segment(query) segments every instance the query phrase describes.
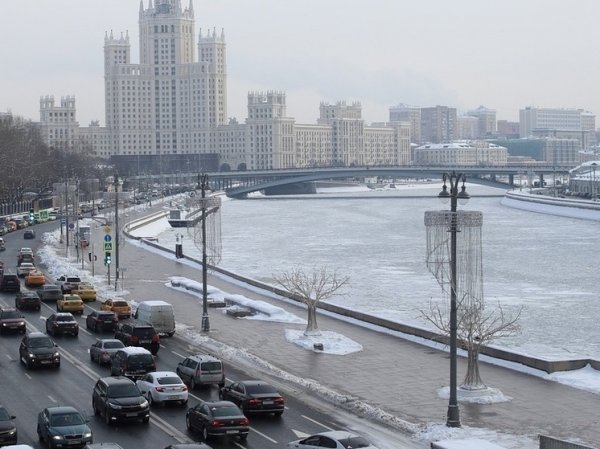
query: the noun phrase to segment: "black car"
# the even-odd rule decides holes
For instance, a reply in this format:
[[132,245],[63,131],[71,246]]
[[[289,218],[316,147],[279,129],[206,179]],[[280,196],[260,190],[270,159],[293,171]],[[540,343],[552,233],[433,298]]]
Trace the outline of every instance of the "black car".
[[34,291],[22,291],[16,294],[15,301],[15,308],[22,310],[34,310],[39,311],[41,308],[41,301],[39,295]]
[[127,321],[119,323],[115,332],[115,338],[123,342],[127,346],[139,346],[148,349],[154,356],[158,353],[160,345],[160,339],[158,334],[152,325],[144,322]]
[[62,290],[56,285],[49,284],[41,286],[37,293],[41,301],[55,301],[59,299],[63,296]]
[[278,391],[272,386],[265,382],[257,380],[248,380],[233,383],[222,388],[219,393],[220,400],[228,400],[239,406],[243,413],[273,413],[277,416],[281,416],[284,410],[284,399]]
[[116,330],[118,322],[118,317],[114,312],[108,311],[92,311],[86,318],[86,328],[95,332],[101,332],[106,331],[113,332]]
[[16,425],[14,422],[15,416],[12,416],[4,406],[0,404],[0,446],[9,445],[17,445],[17,430]]
[[148,402],[141,393],[136,384],[128,378],[123,376],[100,378],[95,384],[92,397],[92,406],[95,415],[101,416],[107,424],[115,423],[119,421],[136,420],[140,420],[146,423],[150,421],[150,407]]
[[26,323],[23,317],[20,312],[13,308],[0,308],[0,335],[9,332],[15,333],[17,332],[22,333],[26,333]]
[[38,416],[37,427],[37,432],[39,440],[46,443],[46,447],[49,449],[68,447],[76,447],[81,448],[88,443],[92,443],[93,439],[92,430],[88,425],[88,421],[78,410],[73,407],[67,406],[58,406],[54,407],[48,407],[41,411]]
[[229,401],[202,401],[192,408],[189,408],[186,413],[186,426],[189,431],[199,431],[206,442],[210,437],[227,435],[232,436],[238,436],[243,442],[247,439],[249,428],[249,421],[235,404]]
[[4,272],[1,277],[0,282],[0,291],[5,292],[19,292],[21,288],[20,287],[20,282],[19,278],[17,274]]
[[35,231],[30,229],[26,229],[28,230],[25,230],[24,235],[23,233],[24,239],[34,239],[35,237]]
[[74,336],[78,336],[79,330],[79,325],[74,316],[68,312],[55,312],[46,319],[46,332],[54,336],[58,334],[61,335],[69,334]]
[[52,366],[56,368],[60,367],[60,363],[61,359],[58,351],[58,347],[50,337],[40,332],[31,332],[23,337],[19,349],[19,353],[20,361],[28,368],[43,366]]

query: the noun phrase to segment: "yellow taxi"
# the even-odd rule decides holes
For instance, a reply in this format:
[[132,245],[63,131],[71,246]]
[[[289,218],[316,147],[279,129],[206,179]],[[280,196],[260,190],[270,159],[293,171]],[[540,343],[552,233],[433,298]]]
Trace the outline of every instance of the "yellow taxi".
[[46,281],[45,276],[41,271],[37,270],[32,270],[26,275],[25,280],[25,284],[27,287],[36,286],[42,286],[44,285]]
[[84,301],[96,301],[96,291],[92,284],[82,282],[77,285],[72,291],[72,293],[78,295]]
[[104,301],[101,306],[101,310],[114,312],[118,317],[119,319],[124,318],[131,318],[131,306],[125,300],[121,299],[109,299]]
[[58,299],[56,303],[56,307],[57,311],[62,312],[69,312],[74,313],[83,314],[84,308],[84,303],[80,296],[75,294],[65,294],[62,298]]

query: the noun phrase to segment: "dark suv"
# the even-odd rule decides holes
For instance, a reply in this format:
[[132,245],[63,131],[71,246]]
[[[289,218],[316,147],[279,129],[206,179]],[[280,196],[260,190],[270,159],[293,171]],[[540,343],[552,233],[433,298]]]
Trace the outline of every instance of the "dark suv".
[[24,334],[26,331],[26,323],[22,315],[16,309],[12,308],[0,308],[0,334],[3,334],[7,332],[18,332]]
[[115,422],[129,420],[140,420],[144,422],[149,422],[150,416],[150,407],[148,402],[142,395],[136,384],[131,380],[126,377],[119,376],[117,377],[108,377],[100,378],[96,383],[94,387],[92,399],[92,406],[95,415],[100,415],[104,420],[108,424]]
[[26,309],[39,311],[41,308],[41,301],[39,295],[35,291],[31,291],[26,291],[18,292],[15,298],[15,308],[22,310]]
[[160,345],[160,339],[158,334],[152,325],[144,322],[127,321],[127,322],[120,322],[115,333],[115,338],[123,342],[127,346],[139,346],[148,349],[154,356],[158,353]]
[[60,367],[60,354],[54,341],[48,336],[40,332],[32,332],[23,337],[19,349],[19,354],[20,360],[28,368],[39,366],[53,366],[56,368]]
[[46,332],[54,336],[58,334],[69,334],[73,336],[78,336],[79,330],[79,325],[75,318],[71,313],[62,312],[58,312],[50,315],[46,320]]
[[20,292],[20,281],[17,274],[11,273],[5,273],[1,276],[0,283],[0,291],[5,292]]

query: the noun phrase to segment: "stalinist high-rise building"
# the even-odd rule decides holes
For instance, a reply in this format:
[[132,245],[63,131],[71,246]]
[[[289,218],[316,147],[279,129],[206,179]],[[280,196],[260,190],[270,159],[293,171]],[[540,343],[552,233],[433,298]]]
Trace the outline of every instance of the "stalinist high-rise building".
[[147,9],[140,2],[139,21],[140,30],[139,45],[140,51],[139,64],[131,64],[131,49],[128,35],[115,37],[112,32],[104,38],[105,112],[106,126],[110,131],[110,146],[114,154],[123,155],[148,154],[179,154],[214,151],[216,144],[216,128],[225,123],[227,116],[226,49],[223,32],[209,31],[204,37],[201,32],[196,46],[193,4],[190,0],[188,8],[182,9],[181,0],[155,0],[154,6],[151,0]]
[[398,122],[371,127],[364,123],[360,104],[346,105],[343,101],[332,105],[321,104],[319,123],[310,125],[297,124],[294,118],[287,116],[285,93],[277,91],[253,92],[248,93],[248,115],[243,123],[227,117],[227,79],[225,32],[214,29],[196,34],[192,1],[184,8],[180,0],[141,0],[139,11],[139,63],[133,64],[129,34],[106,33],[104,40],[105,104],[105,127],[94,121],[87,127],[79,127],[76,117],[75,96],[61,97],[60,106],[54,104],[54,97],[48,95],[40,99],[40,128],[47,143],[58,148],[88,148],[98,157],[109,159],[124,174],[211,170],[248,170],[341,165],[406,165],[410,163],[410,128],[408,123]]

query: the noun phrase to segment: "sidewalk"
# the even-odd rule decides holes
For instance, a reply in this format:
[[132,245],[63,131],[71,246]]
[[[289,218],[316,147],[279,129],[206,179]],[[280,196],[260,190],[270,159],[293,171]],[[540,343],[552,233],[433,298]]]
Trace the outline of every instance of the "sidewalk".
[[[343,356],[307,351],[285,340],[285,329],[304,329],[305,325],[233,318],[216,309],[209,309],[211,329],[209,337],[228,346],[241,349],[283,370],[303,379],[312,379],[350,399],[358,399],[417,426],[445,423],[448,400],[439,398],[437,391],[449,383],[449,354],[410,341],[349,323],[320,313],[317,319],[321,330],[333,331],[350,338],[364,346],[362,351]],[[498,366],[481,363],[480,369],[483,381],[513,399],[507,402],[491,404],[460,404],[462,426],[491,429],[498,432],[535,438],[540,434],[592,444],[600,441],[600,396]],[[127,241],[120,253],[120,267],[127,267],[125,289],[131,293],[124,298],[129,300],[162,299],[174,304],[177,322],[200,330],[202,303],[194,297],[164,286],[170,276],[179,276],[201,281],[201,270],[179,261],[172,255],[163,257]],[[232,284],[209,273],[208,284],[227,292],[239,294],[276,305],[302,318],[306,318],[306,311],[300,306],[276,300],[236,283]],[[466,372],[466,360],[458,358],[459,383]]]

